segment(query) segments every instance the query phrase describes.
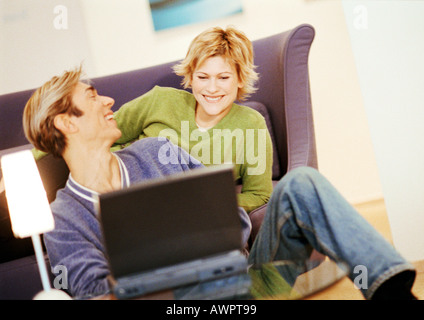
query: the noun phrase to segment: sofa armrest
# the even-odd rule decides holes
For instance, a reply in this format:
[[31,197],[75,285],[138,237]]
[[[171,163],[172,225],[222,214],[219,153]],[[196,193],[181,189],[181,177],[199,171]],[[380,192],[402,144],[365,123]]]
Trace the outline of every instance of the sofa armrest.
[[267,209],[267,204],[265,204],[253,210],[249,213],[249,215],[252,225],[252,229],[248,244],[250,249],[252,247],[253,243],[255,240],[258,233],[263,220]]

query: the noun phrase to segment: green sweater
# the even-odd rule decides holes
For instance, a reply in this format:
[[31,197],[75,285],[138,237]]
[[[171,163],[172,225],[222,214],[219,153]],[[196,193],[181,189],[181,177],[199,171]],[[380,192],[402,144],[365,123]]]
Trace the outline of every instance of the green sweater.
[[[217,125],[206,131],[198,129],[195,122],[195,113],[196,101],[193,95],[187,91],[156,86],[149,92],[123,105],[115,114],[115,119],[123,134],[111,150],[121,149],[136,140],[148,137],[165,137],[188,152],[207,166],[217,164],[230,163],[234,165],[235,180],[242,182],[242,189],[238,197],[239,205],[248,212],[268,202],[272,189],[272,146],[270,136],[264,118],[256,111],[248,107],[233,104],[231,110]],[[167,155],[162,155],[165,162]]]

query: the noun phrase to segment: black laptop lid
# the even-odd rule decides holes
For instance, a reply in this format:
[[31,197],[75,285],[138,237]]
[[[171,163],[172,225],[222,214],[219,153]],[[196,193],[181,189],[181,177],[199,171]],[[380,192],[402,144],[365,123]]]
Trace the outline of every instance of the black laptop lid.
[[116,278],[139,272],[147,271],[241,248],[241,224],[239,218],[232,166],[220,166],[197,169],[166,177],[147,181],[121,190],[103,194],[99,196],[99,215],[112,274]]

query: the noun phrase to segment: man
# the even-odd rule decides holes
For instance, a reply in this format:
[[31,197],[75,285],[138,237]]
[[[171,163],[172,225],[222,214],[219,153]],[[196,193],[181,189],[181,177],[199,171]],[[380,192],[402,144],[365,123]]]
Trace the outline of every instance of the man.
[[[64,265],[68,271],[70,293],[75,296],[82,296],[103,294],[109,290],[107,263],[100,228],[94,208],[95,194],[123,188],[143,180],[201,167],[200,163],[172,144],[155,138],[145,138],[114,154],[109,149],[121,134],[111,112],[114,99],[98,95],[94,87],[80,81],[81,69],[64,73],[61,77],[55,77],[38,89],[27,103],[24,113],[24,129],[27,137],[37,149],[63,157],[70,170],[70,175],[65,188],[58,192],[56,199],[51,205],[56,225],[53,231],[45,234],[44,239],[52,266]],[[313,248],[335,260],[346,262],[351,269],[350,277],[354,280],[353,268],[360,264],[368,269],[368,287],[361,289],[366,298],[414,298],[410,292],[415,276],[414,268],[404,259],[363,219],[354,210],[318,172],[310,168],[301,168],[289,172],[275,188],[261,229],[251,249],[248,262],[253,266],[276,260],[290,260],[307,259]],[[159,149],[165,145],[169,149],[169,153],[180,161],[168,161],[164,165],[160,160]],[[249,220],[244,210],[239,210],[243,228],[243,240],[247,240],[250,230]]]

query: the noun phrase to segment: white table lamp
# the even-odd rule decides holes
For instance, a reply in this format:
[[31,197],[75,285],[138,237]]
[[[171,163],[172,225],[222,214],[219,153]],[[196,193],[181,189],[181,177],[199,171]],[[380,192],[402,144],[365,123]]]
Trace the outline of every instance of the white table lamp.
[[4,155],[1,158],[1,166],[3,175],[5,191],[13,233],[16,238],[25,238],[31,236],[44,291],[38,294],[34,299],[65,299],[70,297],[65,292],[51,288],[45,262],[40,238],[40,234],[50,231],[54,229],[54,221],[45,190],[37,167],[31,151],[27,150]]

